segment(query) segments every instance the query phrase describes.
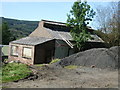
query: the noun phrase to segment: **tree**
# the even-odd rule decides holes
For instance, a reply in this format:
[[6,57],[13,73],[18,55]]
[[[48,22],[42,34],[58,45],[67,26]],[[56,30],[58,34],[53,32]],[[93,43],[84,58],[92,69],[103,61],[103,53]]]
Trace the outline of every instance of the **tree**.
[[76,43],[75,45],[76,45],[79,50],[81,50],[84,46],[85,42],[89,39],[91,39],[90,34],[88,31],[87,26],[88,23],[89,25],[89,21],[92,21],[92,19],[95,14],[96,13],[92,10],[94,9],[91,9],[90,5],[88,5],[86,1],[82,2],[81,1],[77,1],[76,3],[75,1],[72,7],[72,10],[70,10],[70,14],[66,15],[68,16],[67,22],[67,26],[69,27],[73,27],[72,28],[70,31],[73,38]]
[[5,22],[3,22],[2,25],[2,44],[7,45],[8,45],[10,41],[15,40],[15,38],[14,38],[9,30],[8,24]]
[[[118,4],[120,3],[116,2],[112,2],[111,4],[110,2],[108,7],[102,7],[101,5],[101,8],[97,7],[96,11],[97,9],[97,17],[96,19],[99,25],[97,26],[99,26],[98,29],[105,34],[101,35],[100,33],[100,37],[107,43],[109,43],[107,44],[111,47],[112,46],[120,45],[120,38],[119,40],[120,36],[120,32],[119,34],[120,30],[119,27],[120,23],[119,18],[119,14],[120,10],[118,8]],[[106,12],[107,10],[107,14]]]

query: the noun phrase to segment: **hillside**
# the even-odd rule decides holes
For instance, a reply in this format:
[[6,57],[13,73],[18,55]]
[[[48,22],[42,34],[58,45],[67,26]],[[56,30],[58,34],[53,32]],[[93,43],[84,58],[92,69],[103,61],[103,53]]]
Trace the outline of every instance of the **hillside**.
[[[0,16],[0,20],[2,20],[2,22],[7,22],[8,23],[9,29],[16,38],[18,39],[22,37],[28,36],[37,26],[38,25],[38,21],[28,21],[22,20],[12,19],[1,17]],[[0,22],[0,24],[1,24],[1,23]]]

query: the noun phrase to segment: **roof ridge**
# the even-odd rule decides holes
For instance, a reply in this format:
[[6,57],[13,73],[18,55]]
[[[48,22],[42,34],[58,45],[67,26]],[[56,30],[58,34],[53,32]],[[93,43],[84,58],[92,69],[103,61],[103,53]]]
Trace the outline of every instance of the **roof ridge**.
[[65,24],[67,23],[59,22],[55,21],[47,20],[42,19],[41,21],[49,22],[56,23]]

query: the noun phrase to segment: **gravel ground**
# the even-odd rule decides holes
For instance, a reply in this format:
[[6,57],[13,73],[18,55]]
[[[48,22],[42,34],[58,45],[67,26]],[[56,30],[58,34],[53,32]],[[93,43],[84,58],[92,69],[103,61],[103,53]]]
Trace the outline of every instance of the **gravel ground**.
[[118,71],[116,70],[101,69],[97,68],[85,67],[80,66],[74,69],[65,69],[61,68],[57,69],[47,66],[43,68],[37,67],[35,67],[35,70],[37,70],[39,75],[38,79],[32,80],[24,79],[26,80],[21,80],[17,82],[13,82],[5,83],[4,82],[3,87],[16,88],[118,88]]
[[90,66],[94,65],[95,67],[104,69],[106,68],[117,69],[118,67],[118,50],[120,50],[120,47],[116,46],[109,49],[105,48],[96,48],[84,51],[85,52],[80,52],[72,55],[61,60],[60,62],[56,63],[56,66],[60,66],[59,65],[61,66],[74,65],[86,66]]

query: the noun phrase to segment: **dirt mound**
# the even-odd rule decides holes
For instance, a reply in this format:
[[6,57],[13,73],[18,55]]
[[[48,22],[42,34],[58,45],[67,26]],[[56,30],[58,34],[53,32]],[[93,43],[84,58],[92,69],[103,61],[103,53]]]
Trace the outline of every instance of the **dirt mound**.
[[120,48],[120,47],[116,46],[114,47],[112,47],[108,49],[106,48],[98,48],[87,50],[83,52],[80,52],[76,54],[74,54],[70,56],[63,59],[55,64],[57,66],[64,66],[62,67],[69,65],[75,65],[86,66],[90,67],[93,66],[99,68],[108,68],[117,69],[118,67],[118,51]]

